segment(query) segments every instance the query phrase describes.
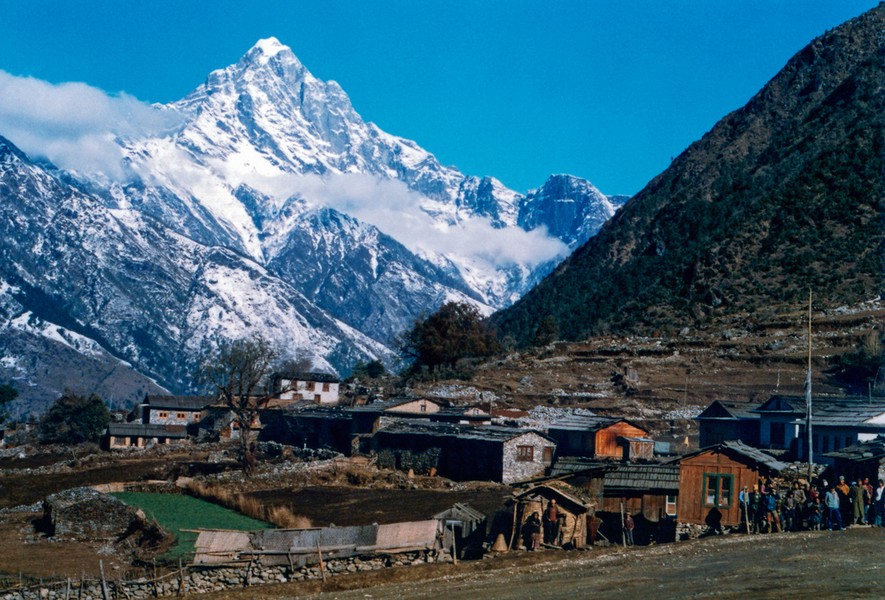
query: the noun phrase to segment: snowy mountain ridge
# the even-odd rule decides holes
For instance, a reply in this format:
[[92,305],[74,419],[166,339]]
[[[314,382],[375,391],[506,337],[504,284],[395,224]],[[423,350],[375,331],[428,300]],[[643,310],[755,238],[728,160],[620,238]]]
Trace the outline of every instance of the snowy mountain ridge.
[[[450,300],[475,303],[485,314],[513,302],[551,270],[562,257],[596,232],[618,207],[585,180],[559,174],[523,196],[493,178],[468,176],[444,165],[414,142],[388,134],[361,118],[338,83],[316,79],[285,45],[270,37],[260,41],[235,64],[210,73],[205,82],[180,101],[157,107],[163,127],[113,137],[123,160],[118,170],[66,170],[32,160],[6,140],[0,138],[1,253],[7,259],[0,271],[0,327],[10,333],[0,347],[0,376],[33,381],[40,355],[59,351],[93,378],[112,366],[140,382],[130,393],[162,389],[183,393],[194,390],[193,370],[202,349],[221,340],[262,333],[292,357],[309,358],[317,369],[347,372],[356,360],[395,360],[391,342],[417,318]],[[39,389],[46,395],[59,391],[59,376]]]

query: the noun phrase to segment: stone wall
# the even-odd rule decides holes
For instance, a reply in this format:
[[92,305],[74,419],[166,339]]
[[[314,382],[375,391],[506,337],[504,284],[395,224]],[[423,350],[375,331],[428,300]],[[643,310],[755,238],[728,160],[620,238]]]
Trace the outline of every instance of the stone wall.
[[[181,572],[176,572],[154,580],[142,579],[121,582],[106,581],[110,598],[124,597],[134,600],[139,600],[160,596],[173,596],[186,593],[210,593],[228,589],[262,585],[272,583],[294,582],[322,578],[319,565],[290,568],[286,566],[263,566],[257,563],[224,567],[194,566],[187,567]],[[444,552],[421,551],[387,555],[372,555],[326,560],[324,564],[326,577],[343,574],[436,562],[449,562],[452,558]],[[0,600],[52,600],[65,598],[68,591],[66,580],[0,591]],[[102,581],[89,580],[82,582],[72,580],[69,597],[85,600],[102,600]]]

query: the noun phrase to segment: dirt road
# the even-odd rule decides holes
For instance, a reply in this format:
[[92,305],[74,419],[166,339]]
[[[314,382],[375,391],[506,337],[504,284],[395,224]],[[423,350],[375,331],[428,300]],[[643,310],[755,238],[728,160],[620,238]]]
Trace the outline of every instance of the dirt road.
[[216,597],[225,599],[266,598],[270,599],[311,598],[316,600],[415,599],[443,598],[453,600],[529,598],[533,599],[586,598],[806,598],[885,598],[885,529],[857,528],[842,532],[810,532],[746,537],[737,535],[643,548],[602,550],[580,553],[516,554],[458,565],[430,565],[332,578],[327,584],[284,585],[230,592]]

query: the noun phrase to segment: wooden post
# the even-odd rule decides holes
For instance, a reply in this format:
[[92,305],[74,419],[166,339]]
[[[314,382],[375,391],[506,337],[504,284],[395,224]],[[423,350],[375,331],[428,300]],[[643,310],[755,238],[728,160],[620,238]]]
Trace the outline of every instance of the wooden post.
[[318,539],[316,542],[316,547],[319,559],[319,563],[320,571],[323,582],[326,582],[326,577],[323,558]]
[[102,596],[103,600],[110,600],[108,589],[103,566],[103,562],[101,559],[99,562],[100,571],[101,587]]
[[454,526],[453,523],[451,527],[452,535],[452,550],[453,564],[458,565],[457,549],[457,545]]
[[625,519],[625,514],[624,516],[625,510],[624,503],[622,500],[620,503],[620,511],[622,530],[622,539],[623,547],[626,548],[627,546],[626,542]]
[[68,577],[66,583],[66,587],[65,591],[64,600],[70,600],[71,584],[71,579],[72,578]]
[[81,570],[81,577],[78,589],[78,600],[82,600],[83,594],[83,590],[85,583],[85,570]]
[[156,559],[152,557],[152,594],[154,598],[159,596],[157,577]]
[[514,502],[513,511],[513,521],[511,534],[510,539],[508,546],[508,551],[513,548],[513,544],[516,533],[517,527],[517,504],[518,503]]
[[186,588],[184,572],[183,562],[181,558],[179,558],[179,584],[176,596],[177,595],[180,596],[186,592]]
[[745,522],[747,530],[747,534],[750,535],[751,533],[748,511],[749,507],[748,500],[749,491],[744,495],[744,499],[743,503],[744,507]]

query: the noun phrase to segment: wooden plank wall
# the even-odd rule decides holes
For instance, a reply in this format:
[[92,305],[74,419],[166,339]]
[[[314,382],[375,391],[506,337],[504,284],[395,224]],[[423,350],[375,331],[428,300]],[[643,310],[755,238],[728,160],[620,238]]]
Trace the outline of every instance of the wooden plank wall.
[[626,437],[635,438],[648,436],[647,432],[626,422],[617,422],[596,432],[594,448],[596,457],[611,457],[619,460],[623,459],[624,448],[618,442],[618,437]]
[[722,518],[721,523],[725,526],[736,526],[740,524],[740,508],[738,498],[741,488],[746,485],[750,490],[758,480],[758,472],[744,464],[722,454],[711,451],[681,461],[680,469],[680,485],[677,506],[678,520],[683,523],[704,524],[712,508],[705,505],[704,492],[704,476],[710,474],[724,474],[733,476],[732,502],[729,508],[719,508]]

